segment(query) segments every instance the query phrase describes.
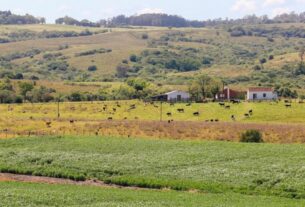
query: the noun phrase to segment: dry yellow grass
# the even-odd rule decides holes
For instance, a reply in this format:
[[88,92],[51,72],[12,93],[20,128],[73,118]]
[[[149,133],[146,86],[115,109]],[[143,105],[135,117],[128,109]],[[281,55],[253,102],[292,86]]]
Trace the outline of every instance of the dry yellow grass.
[[[118,102],[60,103],[60,118],[57,118],[57,103],[39,104],[0,105],[0,137],[5,138],[18,136],[45,135],[100,135],[150,137],[181,139],[204,139],[237,141],[241,132],[247,129],[258,129],[263,132],[265,141],[270,142],[290,143],[297,142],[305,142],[305,133],[304,104],[293,103],[291,109],[285,108],[284,103],[244,103],[237,105],[232,105],[230,110],[220,107],[217,103],[203,104],[193,104],[189,107],[184,104],[177,104],[173,107],[168,104],[163,104],[162,117],[164,121],[160,122],[160,103],[148,104],[138,101],[122,101]],[[253,116],[249,118],[244,117],[244,113],[251,109],[254,111]],[[184,108],[186,113],[178,113],[177,108]],[[136,104],[136,109],[130,110],[130,105]],[[192,112],[200,112],[200,116],[194,116]],[[236,116],[236,121],[231,120],[232,113]],[[172,116],[166,116],[169,111]],[[174,120],[169,123],[168,120]],[[209,121],[213,118],[213,122]]]

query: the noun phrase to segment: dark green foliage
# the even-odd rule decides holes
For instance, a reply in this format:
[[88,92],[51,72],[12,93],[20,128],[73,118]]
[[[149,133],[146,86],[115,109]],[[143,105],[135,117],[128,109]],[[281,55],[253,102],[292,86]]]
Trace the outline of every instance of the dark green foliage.
[[0,60],[5,61],[10,61],[22,58],[28,57],[32,57],[41,53],[41,50],[39,49],[34,49],[24,52],[19,52],[13,53],[3,56],[0,57]]
[[245,131],[245,132],[241,134],[240,142],[256,143],[260,143],[264,141],[263,140],[261,132],[257,130],[249,130]]
[[258,65],[256,65],[252,68],[257,71],[261,70],[261,67]]
[[164,50],[155,50],[153,51],[143,51],[141,55],[142,64],[147,64],[165,68],[166,69],[171,69],[183,72],[187,71],[191,71],[198,70],[201,66],[201,62],[198,56],[197,58],[193,53],[188,50],[181,50],[181,52],[177,53],[172,51]]
[[274,58],[274,55],[270,55],[268,59],[271,60],[275,59]]
[[202,64],[205,65],[211,65],[213,60],[212,58],[208,57],[204,57],[202,61]]
[[130,69],[128,65],[124,64],[121,64],[117,66],[116,71],[116,76],[119,78],[124,78],[128,77],[128,72]]
[[305,64],[303,63],[299,63],[296,70],[295,71],[295,75],[297,76],[301,75],[305,75]]
[[82,52],[78,53],[75,55],[76,57],[81,56],[87,56],[97,54],[109,53],[112,52],[112,49],[99,48],[101,49],[96,49]]
[[288,98],[298,98],[298,94],[296,90],[291,90],[291,89],[287,87],[283,87],[277,86],[275,88],[275,92],[277,93],[279,97]]
[[129,60],[132,62],[137,62],[138,60],[137,56],[133,54],[133,55],[130,56]]
[[66,17],[56,19],[55,22],[57,24],[73,25],[77,26],[92,27],[100,27],[101,25],[102,24],[92,22],[86,19],[79,21],[71,17],[68,16],[64,16]]
[[123,59],[122,62],[124,64],[128,64],[128,60],[127,59]]
[[69,65],[67,62],[61,61],[57,61],[49,63],[47,67],[48,67],[48,70],[53,70],[66,71],[68,69]]
[[114,17],[110,20],[109,24],[113,26],[131,25],[138,26],[152,26],[171,27],[186,27],[190,26],[197,27],[201,27],[204,25],[202,22],[196,21],[189,21],[181,17],[176,15],[158,14],[144,14],[140,15],[127,17],[123,15],[121,15]]
[[148,39],[149,38],[148,34],[142,34],[142,39]]
[[12,13],[10,12],[12,11],[0,11],[0,24],[6,24],[4,25],[15,24],[42,24],[46,22],[45,18],[37,18],[33,16],[28,14],[24,15],[16,15]]
[[93,72],[97,70],[97,66],[95,65],[90,66],[88,67],[88,71]]
[[68,96],[68,100],[74,102],[78,102],[82,101],[82,96],[80,92],[73,92],[72,94]]
[[285,29],[278,27],[269,28],[265,28],[256,26],[250,27],[245,27],[239,26],[237,27],[233,27],[228,30],[233,37],[248,36],[252,36],[267,37],[268,41],[270,42],[274,42],[274,39],[271,37],[276,37],[295,38],[305,38],[305,29],[303,28],[299,28],[291,26],[290,28]]

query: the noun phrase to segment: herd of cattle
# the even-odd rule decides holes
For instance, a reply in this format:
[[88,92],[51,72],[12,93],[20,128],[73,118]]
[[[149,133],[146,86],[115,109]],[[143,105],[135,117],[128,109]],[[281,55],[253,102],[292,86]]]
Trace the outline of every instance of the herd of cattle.
[[[142,104],[144,104],[144,107],[152,107],[157,108],[162,112],[162,105],[158,102],[141,102],[134,104],[120,102],[115,102],[109,103],[105,102],[103,103],[100,111],[98,112],[103,112],[106,117],[108,121],[114,120],[115,115],[120,115],[121,111],[123,111],[119,109],[123,107],[125,112],[131,112],[136,109]],[[201,117],[201,112],[192,108],[191,109],[192,103],[186,103],[185,105],[179,104],[179,108],[173,108],[176,106],[176,103],[165,103],[170,105],[173,109],[164,112],[168,119],[168,123],[174,122],[173,116],[175,116],[174,109],[178,113],[186,113],[186,111],[195,110],[191,113],[195,117]],[[231,102],[219,102],[218,105],[226,110],[230,110],[232,108],[232,104],[240,104],[240,101],[233,101]],[[243,114],[244,118],[251,118],[254,112],[252,108]],[[139,120],[139,116],[129,117],[129,116],[121,117],[121,120]],[[290,101],[284,101],[285,107],[289,108],[293,106]],[[221,121],[217,118],[205,120],[205,122],[217,122]],[[230,119],[235,122],[238,116],[231,114]],[[51,121],[45,121],[46,125],[49,129],[52,123]],[[70,124],[73,124],[78,120],[70,119]],[[75,111],[77,109],[72,105],[69,110]],[[151,110],[150,108],[147,109]]]

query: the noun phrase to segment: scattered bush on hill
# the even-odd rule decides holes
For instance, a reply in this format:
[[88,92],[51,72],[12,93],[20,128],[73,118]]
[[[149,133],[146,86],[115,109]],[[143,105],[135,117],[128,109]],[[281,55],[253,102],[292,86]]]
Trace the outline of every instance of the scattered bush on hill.
[[262,135],[260,131],[259,130],[251,129],[253,130],[248,130],[241,134],[240,142],[255,143],[262,143],[263,141]]
[[109,53],[112,52],[112,49],[109,49],[102,48],[98,49],[90,50],[82,52],[75,54],[76,57],[83,56],[87,56],[97,54]]

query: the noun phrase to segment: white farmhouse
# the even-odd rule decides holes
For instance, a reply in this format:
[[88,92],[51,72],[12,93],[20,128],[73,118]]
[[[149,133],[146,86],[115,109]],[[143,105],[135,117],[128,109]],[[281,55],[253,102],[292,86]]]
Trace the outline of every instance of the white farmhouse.
[[190,98],[190,94],[186,92],[182,91],[180,91],[176,90],[176,91],[169,92],[164,95],[167,95],[167,101],[188,101]]
[[163,101],[174,102],[189,101],[190,99],[190,94],[186,92],[177,90],[162,94],[151,98],[155,101]]
[[272,88],[249,88],[247,92],[247,100],[250,101],[268,100],[276,100],[278,97],[276,93],[274,92]]

